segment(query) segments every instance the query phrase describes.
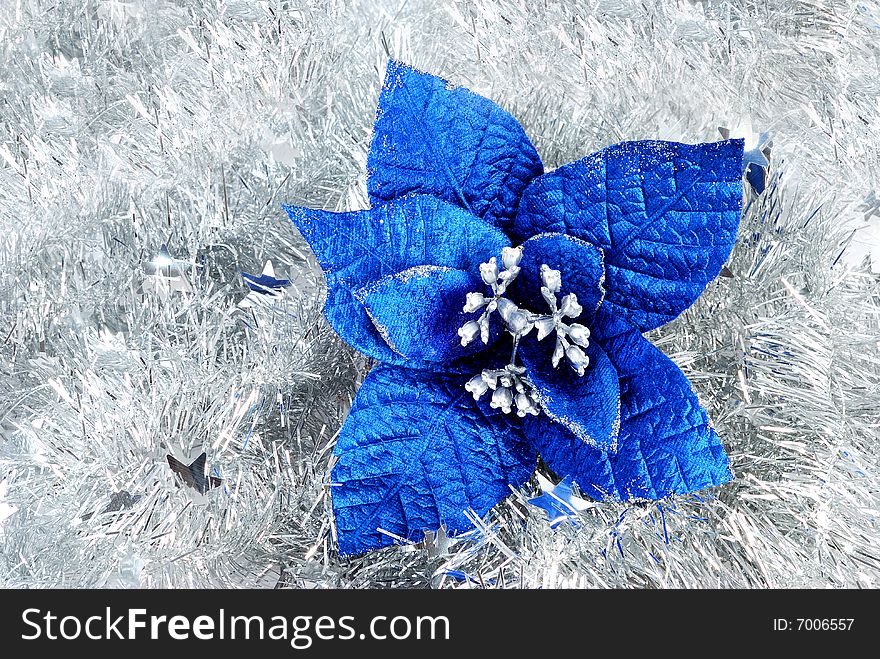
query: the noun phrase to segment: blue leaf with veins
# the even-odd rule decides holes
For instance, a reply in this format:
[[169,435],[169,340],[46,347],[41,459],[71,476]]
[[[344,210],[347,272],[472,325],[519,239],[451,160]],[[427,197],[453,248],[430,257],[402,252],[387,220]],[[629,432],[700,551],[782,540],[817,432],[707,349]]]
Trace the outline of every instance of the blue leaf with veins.
[[481,262],[499,254],[510,241],[503,233],[456,206],[426,195],[412,195],[369,210],[339,213],[285,205],[287,212],[313,250],[326,276],[328,292],[323,312],[335,330],[348,343],[363,353],[386,363],[413,365],[412,360],[395,353],[378,332],[354,292],[384,277],[421,265],[441,266],[476,272]]
[[613,451],[617,446],[620,421],[620,403],[618,374],[609,358],[595,340],[584,350],[590,359],[587,376],[578,376],[565,360],[555,369],[551,364],[551,354],[553,350],[553,340],[550,336],[539,342],[533,337],[529,337],[521,344],[520,351],[530,381],[535,389],[544,412],[555,424],[563,426],[586,445]]
[[623,142],[535,179],[525,190],[513,230],[521,238],[547,232],[565,233],[596,245],[604,251],[607,293],[604,306],[646,332],[670,321],[691,305],[721,270],[735,242],[741,212],[743,139],[693,145],[656,141]]
[[341,554],[354,554],[392,544],[395,536],[411,541],[421,541],[425,531],[445,526],[450,537],[474,527],[467,514],[470,509],[480,517],[530,478],[535,466],[535,455],[525,442],[518,424],[500,411],[473,400],[463,387],[468,378],[380,365],[370,372],[357,394],[333,452],[339,457],[332,473],[332,499]]
[[621,421],[616,452],[602,451],[586,444],[559,423],[551,423],[543,415],[530,420],[526,435],[541,456],[554,471],[571,475],[583,493],[598,499],[659,499],[672,494],[682,494],[728,482],[732,476],[724,448],[684,374],[675,364],[628,323],[605,313],[603,308],[598,315],[594,336],[611,360],[620,378]]
[[513,300],[533,311],[545,313],[547,308],[540,292],[542,284],[540,277],[541,266],[545,265],[554,270],[559,270],[566,293],[575,293],[579,304],[584,308],[585,316],[580,322],[590,320],[602,302],[605,292],[603,286],[605,276],[602,251],[590,243],[569,235],[558,233],[548,233],[531,237],[523,243],[523,255],[520,265],[522,270],[511,286],[510,295]]
[[523,190],[530,180],[543,172],[542,163],[534,147],[518,122],[508,113],[489,100],[461,87],[453,88],[444,80],[392,60],[388,64],[385,81],[379,100],[373,137],[368,157],[368,189],[372,204],[380,204],[413,192],[430,194],[465,208],[488,223],[503,228],[511,225]]
[[[355,297],[361,301],[377,329],[391,348],[403,358],[424,362],[444,363],[463,357],[485,347],[481,341],[473,341],[466,348],[461,345],[457,331],[464,323],[477,317],[479,313],[466,313],[461,310],[467,293],[484,288],[479,277],[472,272],[435,266],[420,266],[386,277],[355,292]],[[496,331],[491,338],[498,338]]]

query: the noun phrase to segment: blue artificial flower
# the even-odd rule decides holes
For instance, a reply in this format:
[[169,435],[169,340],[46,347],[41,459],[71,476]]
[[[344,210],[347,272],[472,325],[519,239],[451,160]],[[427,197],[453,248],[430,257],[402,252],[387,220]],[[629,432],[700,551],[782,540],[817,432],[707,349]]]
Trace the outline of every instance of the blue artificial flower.
[[287,212],[314,251],[327,279],[326,317],[345,342],[380,362],[364,380],[337,441],[331,489],[340,554],[355,554],[403,540],[415,541],[444,524],[450,536],[473,528],[473,515],[481,516],[531,477],[538,453],[557,474],[571,476],[584,494],[597,499],[656,499],[724,483],[732,478],[724,448],[682,371],[641,334],[667,323],[692,304],[720,271],[735,242],[742,206],[742,139],[695,145],[656,141],[620,143],[545,174],[538,154],[516,119],[489,100],[391,60],[380,97],[368,164],[369,210],[337,213],[287,206]]

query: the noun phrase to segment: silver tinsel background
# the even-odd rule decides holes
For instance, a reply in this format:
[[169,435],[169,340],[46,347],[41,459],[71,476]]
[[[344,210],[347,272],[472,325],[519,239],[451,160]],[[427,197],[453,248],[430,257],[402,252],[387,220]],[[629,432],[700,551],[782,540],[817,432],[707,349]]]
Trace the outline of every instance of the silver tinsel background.
[[[879,586],[880,582],[880,284],[880,39],[880,5],[862,0],[769,0],[734,2],[355,0],[0,0],[0,584],[15,587],[795,587]],[[743,225],[728,270],[681,318],[649,336],[689,375],[729,450],[737,480],[712,492],[651,504],[600,504],[552,530],[543,512],[526,502],[539,491],[536,480],[494,509],[470,536],[340,560],[336,554],[326,475],[336,434],[369,363],[338,340],[321,315],[323,279],[311,253],[279,207],[284,202],[336,210],[367,207],[364,172],[375,106],[388,54],[495,99],[521,121],[550,169],[620,140],[654,138],[696,142],[719,140],[718,127],[752,126],[773,138],[768,192],[747,194]],[[241,307],[247,291],[238,271],[259,272],[267,259],[294,284],[276,303]],[[203,496],[176,484],[164,456],[190,461],[204,450],[224,484]],[[176,259],[182,291],[157,290],[150,264],[164,243]]]

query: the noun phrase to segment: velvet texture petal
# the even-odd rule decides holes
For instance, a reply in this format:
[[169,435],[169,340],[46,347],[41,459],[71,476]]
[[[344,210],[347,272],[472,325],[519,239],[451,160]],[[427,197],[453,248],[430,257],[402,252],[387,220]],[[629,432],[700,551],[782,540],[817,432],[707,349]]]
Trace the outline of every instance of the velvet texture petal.
[[[403,358],[417,362],[445,363],[466,356],[487,347],[478,338],[466,347],[462,347],[457,330],[468,321],[479,317],[479,313],[466,313],[461,311],[468,292],[486,289],[480,278],[471,272],[435,266],[419,266],[397,274],[386,277],[355,292],[355,297],[362,302],[379,333],[393,350]],[[491,338],[498,336],[496,330]]]
[[512,232],[521,240],[546,232],[559,232],[578,237],[604,250],[607,294],[605,304],[643,332],[667,323],[691,305],[721,270],[735,241],[741,213],[743,140],[730,140],[721,142],[691,145],[656,141],[623,142],[533,180],[524,193]]
[[534,386],[545,415],[555,423],[564,427],[585,445],[607,450],[614,450],[617,445],[621,411],[618,375],[610,359],[598,344],[592,341],[585,351],[591,360],[583,376],[579,376],[569,365],[564,357],[556,369],[551,365],[551,355],[554,345],[554,337],[550,335],[540,342],[531,337],[523,341],[519,351],[529,379]]
[[339,213],[289,206],[284,208],[312,248],[326,276],[328,290],[324,311],[329,322],[345,341],[363,353],[383,362],[412,365],[412,360],[395,353],[375,328],[361,302],[354,296],[354,292],[373,282],[415,266],[430,265],[478,272],[480,263],[500,254],[509,241],[503,233],[456,206],[427,195],[413,195],[370,210]]
[[410,541],[421,541],[425,532],[446,525],[447,533],[454,535],[474,528],[466,513],[470,510],[481,516],[529,479],[535,467],[535,455],[522,436],[520,426],[503,413],[475,400],[462,388],[468,377],[445,375],[381,365],[371,371],[360,388],[333,452],[339,457],[332,473],[332,496],[340,553],[348,556],[395,543],[395,536]]
[[523,243],[523,252],[520,264],[521,271],[511,287],[511,298],[521,305],[535,312],[547,313],[549,309],[540,292],[542,282],[540,274],[542,265],[547,265],[561,274],[562,288],[558,297],[575,292],[579,303],[584,309],[584,316],[587,320],[595,314],[604,297],[603,283],[605,278],[602,252],[597,247],[576,237],[558,233],[548,233],[532,237]]
[[522,191],[533,178],[544,171],[540,158],[519,123],[508,113],[489,100],[460,87],[454,88],[444,80],[392,60],[388,64],[385,81],[379,100],[373,138],[368,157],[368,190],[373,204],[381,204],[413,192],[430,194],[459,205],[494,226],[509,228],[512,224]]
[[609,356],[620,378],[621,424],[616,452],[602,451],[586,444],[562,425],[542,416],[530,419],[525,432],[544,460],[560,475],[571,475],[584,493],[595,498],[610,498],[622,500],[657,499],[673,494],[685,494],[729,481],[732,477],[727,456],[717,434],[683,373],[671,360],[641,336],[637,329],[625,322],[606,314],[603,307],[598,316],[594,334]]

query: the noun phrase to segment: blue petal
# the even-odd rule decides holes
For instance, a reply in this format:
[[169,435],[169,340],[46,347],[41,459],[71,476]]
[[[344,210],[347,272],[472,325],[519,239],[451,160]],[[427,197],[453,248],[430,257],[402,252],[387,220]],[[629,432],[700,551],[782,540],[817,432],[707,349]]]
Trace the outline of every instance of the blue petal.
[[511,227],[523,188],[544,170],[540,158],[517,120],[494,103],[461,87],[453,88],[443,79],[418,71],[393,60],[388,63],[385,81],[379,100],[373,138],[368,157],[368,189],[372,203],[383,203],[413,192],[427,193],[457,204],[493,225],[503,228]]
[[357,395],[334,451],[339,458],[332,472],[332,496],[340,553],[348,556],[395,543],[393,538],[382,530],[409,541],[420,541],[425,530],[436,530],[444,523],[450,536],[474,528],[466,513],[470,509],[482,516],[530,477],[535,467],[535,455],[524,440],[518,425],[502,413],[474,400],[463,388],[468,378],[379,365],[367,376]]
[[431,265],[462,269],[469,272],[478,272],[480,263],[500,254],[509,241],[502,232],[455,206],[426,195],[413,195],[370,210],[339,213],[289,206],[285,209],[313,250],[326,275],[328,291],[324,311],[330,323],[345,341],[365,354],[381,361],[400,364],[406,361],[389,347],[377,331],[359,300],[352,293],[372,282],[415,266]]
[[674,493],[683,494],[728,482],[732,477],[724,448],[685,376],[675,364],[624,321],[608,316],[604,308],[599,312],[595,335],[610,358],[620,377],[621,421],[617,451],[613,453],[598,450],[585,444],[560,424],[538,417],[530,420],[527,435],[544,460],[558,473],[571,474],[583,492],[595,498],[634,499],[658,499]]
[[580,304],[584,309],[588,321],[601,304],[604,294],[603,284],[604,276],[603,256],[600,249],[576,237],[558,233],[548,233],[535,236],[523,243],[523,252],[520,264],[521,271],[511,286],[510,297],[520,305],[537,313],[550,312],[540,292],[541,287],[540,268],[543,264],[561,272],[562,288],[558,298],[568,293],[575,293]]
[[419,266],[397,274],[386,277],[355,292],[355,296],[363,302],[368,314],[388,345],[397,353],[408,360],[435,362],[448,362],[473,353],[486,347],[479,338],[462,348],[457,330],[468,321],[478,318],[480,313],[466,313],[462,311],[468,292],[486,290],[481,278],[472,272],[434,266]]
[[524,340],[518,352],[527,371],[527,376],[536,389],[544,414],[558,425],[562,425],[584,444],[602,449],[612,450],[616,447],[620,422],[620,394],[617,373],[609,358],[598,344],[592,340],[585,351],[591,359],[584,376],[578,376],[563,357],[557,369],[553,368],[551,358],[555,342],[555,335],[549,335],[540,342],[531,337]]
[[522,239],[547,231],[571,234],[604,249],[607,293],[604,304],[644,332],[667,323],[689,307],[721,270],[735,242],[741,212],[743,139],[693,145],[655,141],[623,142],[533,180],[524,193],[513,232]]

